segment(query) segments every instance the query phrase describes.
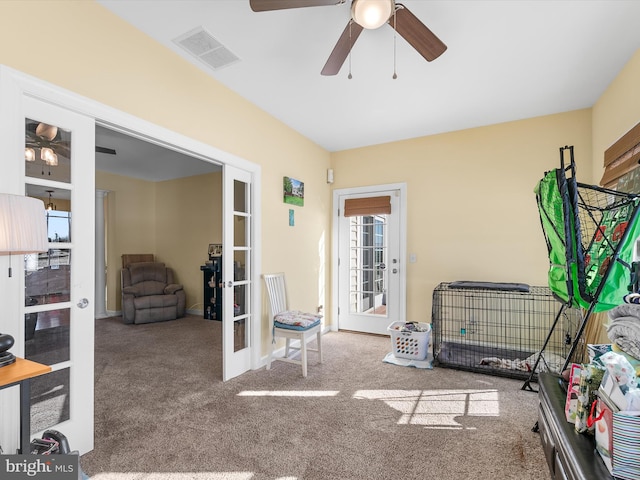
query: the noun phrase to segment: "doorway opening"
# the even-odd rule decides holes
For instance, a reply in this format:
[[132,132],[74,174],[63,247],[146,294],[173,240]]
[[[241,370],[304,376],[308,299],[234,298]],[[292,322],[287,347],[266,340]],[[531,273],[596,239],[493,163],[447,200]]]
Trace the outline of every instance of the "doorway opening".
[[[182,285],[186,294],[186,315],[192,322],[213,320],[207,311],[209,289],[206,277],[211,256],[210,245],[223,245],[222,230],[223,193],[222,188],[222,165],[175,150],[166,145],[97,124],[96,131],[96,319],[120,317],[123,309],[121,289],[122,255],[146,253],[154,255],[154,261],[164,263],[172,269],[176,282]],[[215,338],[211,373],[218,378],[222,377],[222,351],[220,317],[207,326]],[[221,246],[216,254],[221,255]],[[97,334],[104,329],[96,329]]]
[[[96,189],[103,192],[102,198],[97,195],[98,204],[102,200],[103,205],[96,208],[96,260],[104,263],[96,265],[96,316],[115,316],[121,311],[120,288],[121,255],[149,253],[172,269],[188,293],[186,307],[188,314],[203,315],[205,309],[203,303],[202,272],[198,269],[209,261],[208,245],[222,243],[222,166],[129,134],[96,125],[96,144],[102,148],[96,150]],[[100,292],[106,304],[99,306]],[[100,209],[103,214],[100,220]]]
[[395,184],[338,190],[334,191],[334,280],[333,294],[337,300],[334,312],[338,329],[374,334],[388,335],[387,327],[394,321],[404,321],[406,309],[405,232],[405,184]]

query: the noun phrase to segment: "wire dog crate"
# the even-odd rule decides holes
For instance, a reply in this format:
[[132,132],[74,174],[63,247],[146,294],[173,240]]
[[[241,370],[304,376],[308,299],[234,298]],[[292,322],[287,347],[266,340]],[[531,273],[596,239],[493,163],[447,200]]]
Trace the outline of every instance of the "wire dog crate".
[[555,299],[549,288],[522,284],[479,282],[439,283],[433,293],[432,316],[432,326],[434,365],[506,377],[526,379],[530,378],[551,327],[557,315],[562,314],[533,374],[536,378],[539,371],[559,372],[571,347],[572,340],[582,318],[578,309],[559,309],[561,303]]

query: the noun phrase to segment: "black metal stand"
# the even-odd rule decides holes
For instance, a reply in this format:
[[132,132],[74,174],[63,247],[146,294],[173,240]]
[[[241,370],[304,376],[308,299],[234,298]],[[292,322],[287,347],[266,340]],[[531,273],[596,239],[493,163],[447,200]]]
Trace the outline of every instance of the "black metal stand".
[[561,316],[570,305],[566,303],[563,303],[560,308],[549,331],[548,332],[542,347],[534,365],[528,378],[525,382],[521,388],[521,390],[527,390],[532,391],[537,393],[539,390],[534,390],[531,384],[536,373],[538,367],[542,358],[542,352],[544,352],[556,328],[558,322]]
[[[588,225],[592,227],[588,247],[592,245],[596,236],[601,236],[603,242],[612,252],[606,265],[606,269],[594,293],[590,296],[588,306],[580,324],[574,336],[568,353],[561,371],[565,370],[570,364],[591,316],[594,312],[613,267],[619,262],[629,269],[630,280],[631,284],[637,283],[637,267],[626,263],[620,257],[620,252],[628,237],[631,225],[635,224],[640,210],[640,205],[637,201],[638,195],[624,193],[596,186],[583,184],[576,182],[574,187],[569,189],[569,194],[573,196],[572,207],[577,214],[579,209],[588,221]],[[601,212],[610,209],[618,202],[608,203],[602,206],[590,204],[581,194],[580,189],[590,193],[597,192],[608,197],[624,197],[626,202],[634,201],[634,206],[623,234],[610,238],[611,233],[605,231],[602,227],[602,218],[594,216],[594,212]],[[556,327],[561,314],[568,308],[576,307],[581,304],[576,300],[572,283],[571,263],[577,260],[573,258],[567,258],[567,280],[569,297],[566,303],[562,305],[548,334],[529,377],[522,388],[532,390],[530,383],[536,372],[543,353]],[[564,147],[560,149],[561,169],[565,173],[569,168],[575,182],[575,173],[573,147]],[[575,229],[574,234],[576,243],[582,242],[582,227],[586,226],[581,224],[579,219],[571,226]],[[565,169],[564,160],[564,150],[570,150],[570,166]],[[582,285],[578,286],[582,295]],[[582,306],[587,301],[583,297]]]

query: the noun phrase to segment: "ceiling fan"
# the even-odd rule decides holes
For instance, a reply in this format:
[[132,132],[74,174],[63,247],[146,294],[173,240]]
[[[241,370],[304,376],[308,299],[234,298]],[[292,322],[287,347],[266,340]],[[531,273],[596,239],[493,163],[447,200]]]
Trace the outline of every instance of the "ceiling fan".
[[[58,127],[44,123],[33,122],[29,121],[26,125],[26,145],[27,149],[32,149],[36,148],[41,150],[42,159],[48,164],[53,165],[48,149],[54,154],[59,154],[70,159],[70,142],[61,135],[59,135]],[[95,146],[96,153],[100,153],[116,155],[116,150],[107,147]]]
[[[411,12],[403,5],[392,0],[351,0],[351,18],[330,55],[320,74],[328,76],[337,74],[345,61],[358,37],[364,28],[371,29],[376,29],[387,23],[429,62],[437,58],[448,48],[445,44]],[[256,12],[306,7],[336,5],[344,4],[347,0],[250,0],[251,9]]]

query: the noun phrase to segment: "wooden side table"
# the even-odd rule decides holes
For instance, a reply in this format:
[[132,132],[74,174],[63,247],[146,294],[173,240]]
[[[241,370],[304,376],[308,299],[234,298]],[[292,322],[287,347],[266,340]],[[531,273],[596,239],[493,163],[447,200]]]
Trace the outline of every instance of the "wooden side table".
[[19,384],[20,392],[20,447],[17,453],[28,454],[30,451],[30,382],[31,378],[47,373],[51,371],[51,367],[46,365],[21,358],[16,358],[15,363],[6,366],[0,367],[0,389],[8,388]]

